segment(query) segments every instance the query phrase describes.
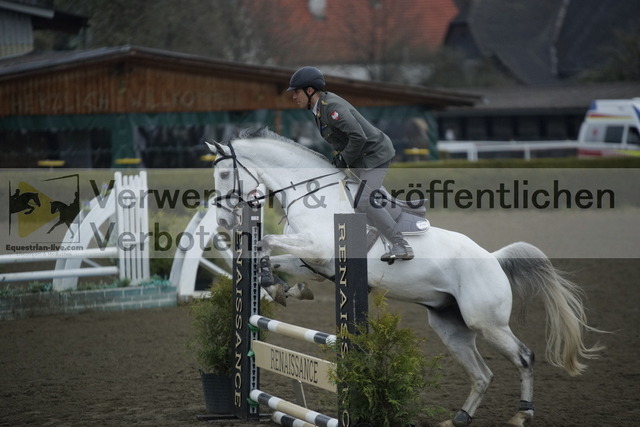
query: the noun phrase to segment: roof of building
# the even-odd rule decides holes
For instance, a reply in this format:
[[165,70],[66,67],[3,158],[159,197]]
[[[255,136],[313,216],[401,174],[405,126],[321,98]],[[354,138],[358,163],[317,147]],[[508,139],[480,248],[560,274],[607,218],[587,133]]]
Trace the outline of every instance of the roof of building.
[[[251,65],[217,60],[199,56],[134,46],[122,46],[89,50],[44,52],[0,59],[0,83],[53,72],[69,70],[88,65],[103,64],[142,64],[154,66],[167,70],[176,70],[189,73],[205,73],[212,76],[221,76],[237,80],[258,81],[272,84],[281,92],[286,89],[293,70],[288,68]],[[476,96],[452,91],[352,79],[327,75],[327,89],[347,96],[351,94],[362,97],[374,95],[378,97],[409,105],[423,105],[435,108],[443,108],[453,105],[471,105],[480,99]]]
[[30,16],[32,23],[34,29],[41,29],[61,31],[73,34],[77,34],[82,29],[86,27],[88,23],[88,17],[55,9],[53,0],[4,0],[0,2],[0,10],[4,10]]
[[[511,73],[521,83],[529,85],[545,85],[557,83],[564,78],[570,77],[597,65],[604,49],[614,47],[619,44],[618,33],[631,31],[637,28],[637,20],[640,15],[640,3],[636,0],[617,0],[613,2],[603,2],[599,0],[585,0],[570,2],[559,0],[540,0],[532,2],[506,2],[502,0],[457,0],[460,13],[452,22],[459,32],[462,27],[470,34],[469,38],[456,38],[452,43],[466,43],[471,38],[475,43],[475,48],[486,58],[495,59]],[[468,46],[459,46],[471,51]]]
[[279,63],[300,64],[312,63],[317,64],[373,63],[384,50],[401,51],[409,56],[411,50],[423,52],[433,51],[442,44],[450,21],[456,16],[458,10],[453,0],[383,0],[361,1],[326,0],[317,1],[283,0],[271,0],[272,9],[279,11],[278,25],[272,25],[269,31],[274,35],[275,40],[294,40],[285,58],[279,58]]
[[631,32],[635,30],[637,35],[638,23],[640,16],[640,1],[634,0],[620,0],[605,2],[598,0],[581,0],[569,3],[564,21],[558,35],[558,39],[555,46],[558,52],[558,71],[560,76],[573,75],[591,66],[604,56],[604,49],[613,48],[620,43],[618,34]]
[[473,114],[487,114],[493,112],[501,114],[506,111],[519,112],[530,114],[534,110],[549,112],[570,110],[579,111],[586,111],[593,100],[600,99],[628,99],[640,96],[640,82],[622,82],[618,83],[604,83],[580,85],[556,86],[558,85],[530,87],[525,86],[482,88],[467,88],[463,90],[467,93],[474,93],[483,99],[471,108],[461,107],[452,107],[447,111],[466,112]]
[[468,17],[472,24],[470,28],[479,47],[485,57],[495,57],[522,81],[526,83],[535,82],[539,84],[548,84],[556,79],[551,72],[551,54],[549,50],[554,29],[558,0],[538,0],[529,7],[524,6],[522,2],[505,2],[501,0],[484,0],[473,4]]
[[53,0],[5,0],[0,2],[0,9],[32,16],[37,16],[45,18],[52,18],[54,14],[53,7]]

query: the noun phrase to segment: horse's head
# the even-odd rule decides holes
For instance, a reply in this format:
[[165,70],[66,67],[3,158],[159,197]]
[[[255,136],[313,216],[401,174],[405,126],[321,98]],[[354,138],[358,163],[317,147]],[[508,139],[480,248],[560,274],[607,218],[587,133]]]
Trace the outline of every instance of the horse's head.
[[59,206],[58,202],[52,201],[50,203],[50,213],[53,214],[59,211]]
[[217,157],[214,163],[214,180],[216,193],[217,221],[220,226],[229,229],[238,224],[239,218],[237,210],[243,202],[250,202],[256,198],[264,195],[264,188],[255,173],[245,166],[238,156],[231,143],[223,144],[216,142],[210,143],[206,142],[209,148]]
[[24,193],[19,196],[22,200],[23,203],[28,206],[33,206],[34,203],[36,207],[40,207],[41,206],[41,202],[40,202],[38,193],[29,192],[25,193]]

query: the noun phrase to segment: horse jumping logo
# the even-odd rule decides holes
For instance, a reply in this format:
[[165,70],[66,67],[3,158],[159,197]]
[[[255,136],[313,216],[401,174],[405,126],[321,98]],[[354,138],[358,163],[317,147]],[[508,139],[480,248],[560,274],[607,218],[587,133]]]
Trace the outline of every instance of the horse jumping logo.
[[14,193],[10,198],[10,214],[12,214],[24,211],[25,215],[31,214],[36,208],[41,206],[39,198],[38,193],[29,192],[21,194],[21,189],[16,189]]
[[[70,188],[74,197],[71,202],[63,197],[56,197],[58,200],[48,196],[44,191],[24,181],[20,181],[15,189],[11,189],[11,183],[9,183],[10,193],[9,208],[10,212],[9,221],[9,235],[12,231],[12,222],[17,222],[17,231],[20,239],[31,235],[43,227],[57,220],[47,231],[46,235],[51,234],[54,229],[63,224],[70,230],[71,238],[76,237],[72,225],[80,210],[79,197],[79,176],[75,174],[41,181],[38,187],[46,189],[48,193],[64,188]],[[71,182],[58,180],[73,180],[75,177],[75,185]],[[58,181],[53,187],[51,181]]]

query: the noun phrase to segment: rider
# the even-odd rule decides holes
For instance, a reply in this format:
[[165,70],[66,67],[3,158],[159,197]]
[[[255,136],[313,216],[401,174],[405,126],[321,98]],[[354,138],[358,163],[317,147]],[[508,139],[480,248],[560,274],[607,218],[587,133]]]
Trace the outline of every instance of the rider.
[[[301,108],[306,108],[313,113],[321,136],[338,152],[331,163],[338,168],[348,168],[361,180],[361,194],[354,207],[357,212],[365,213],[370,221],[392,244],[390,250],[381,256],[381,260],[392,264],[396,259],[411,260],[414,256],[413,250],[399,231],[394,231],[396,222],[388,211],[376,203],[375,195],[378,194],[388,167],[395,154],[392,142],[389,137],[370,123],[348,102],[334,93],[325,91],[325,80],[323,74],[316,68],[307,66],[299,69],[292,75],[287,91],[293,91],[293,98]],[[373,191],[375,197],[371,197]]]

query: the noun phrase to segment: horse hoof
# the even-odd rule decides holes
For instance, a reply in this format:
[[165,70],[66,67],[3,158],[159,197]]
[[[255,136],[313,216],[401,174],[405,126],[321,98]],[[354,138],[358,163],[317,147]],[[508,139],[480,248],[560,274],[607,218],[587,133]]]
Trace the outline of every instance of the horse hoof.
[[518,411],[505,425],[505,427],[528,427],[533,425],[533,411]]
[[275,281],[274,277],[270,272],[266,273],[264,272],[260,272],[258,276],[258,284],[264,288],[268,288],[274,285]]
[[287,295],[294,298],[301,300],[314,300],[314,295],[311,289],[307,287],[306,283],[298,283],[286,291]]
[[279,304],[286,307],[286,295],[283,286],[279,284],[275,284],[267,287],[263,287],[272,299]]
[[466,411],[461,409],[455,414],[453,419],[452,420],[452,424],[456,427],[463,427],[468,426],[472,423],[472,418]]
[[307,287],[305,283],[300,283],[296,285],[296,287],[300,287],[301,291],[301,299],[306,300],[312,300],[316,299],[311,289]]

